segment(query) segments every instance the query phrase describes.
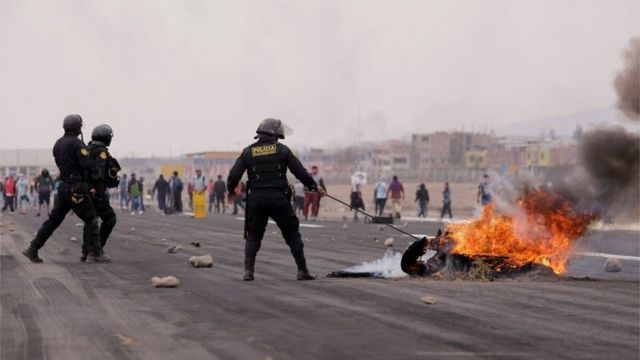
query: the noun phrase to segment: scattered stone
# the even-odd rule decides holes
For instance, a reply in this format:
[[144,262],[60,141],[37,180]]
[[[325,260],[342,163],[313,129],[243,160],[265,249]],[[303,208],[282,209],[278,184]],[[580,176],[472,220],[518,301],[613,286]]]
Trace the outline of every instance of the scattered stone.
[[176,277],[172,276],[162,277],[164,278],[156,277],[152,277],[151,280],[152,285],[157,288],[171,288],[176,287],[179,285],[179,281]]
[[199,242],[191,242],[190,244],[195,247],[198,248],[201,246]]
[[622,271],[623,265],[619,258],[614,257],[612,258],[608,258],[606,262],[605,261],[604,270],[607,272],[611,272],[613,273]]
[[212,267],[213,261],[211,255],[207,254],[208,255],[200,256],[193,256],[188,259],[189,262],[192,266],[197,268],[202,267]]
[[82,226],[84,225],[84,224],[80,222],[78,223],[76,223],[75,226],[79,226],[77,227]]
[[421,298],[421,301],[426,304],[435,304],[436,302],[435,298],[434,298],[431,296],[425,296]]
[[331,241],[335,241],[336,239],[337,238],[333,237],[332,236]]
[[271,234],[273,235],[277,235],[277,232],[276,231],[272,231]]
[[374,237],[374,242],[376,243],[380,242],[379,241],[377,237]]
[[183,247],[179,245],[175,245],[167,248],[166,252],[171,254],[176,253],[178,253],[182,248]]
[[136,228],[135,227],[131,227],[131,231],[136,231]]
[[10,232],[15,232],[15,228],[12,227],[10,228],[9,229]]
[[349,218],[345,215],[343,215],[342,218],[343,221],[347,221],[348,219]]
[[71,236],[69,240],[73,242],[76,242],[78,240],[75,236]]
[[162,240],[161,238],[161,242],[165,244],[168,244],[169,242],[169,240],[163,238]]
[[402,226],[402,228],[408,228],[409,224],[408,222],[404,222]]
[[129,337],[122,335],[118,333],[119,334],[115,334],[115,336],[119,341],[121,345],[130,345],[133,343],[133,339]]
[[383,231],[385,230],[385,226],[383,225],[379,225],[378,228],[379,231]]
[[342,227],[343,230],[347,230],[348,228],[348,226],[345,222]]
[[385,239],[383,245],[384,243],[384,246],[388,247],[392,247],[394,243],[394,238],[392,237]]

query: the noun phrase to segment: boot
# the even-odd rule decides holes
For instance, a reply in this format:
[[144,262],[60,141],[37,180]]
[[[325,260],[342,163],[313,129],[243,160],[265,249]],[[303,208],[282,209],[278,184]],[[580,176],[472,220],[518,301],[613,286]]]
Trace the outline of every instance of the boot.
[[43,259],[41,259],[38,255],[38,250],[30,246],[30,247],[25,250],[22,252],[28,259],[34,263],[43,263]]
[[245,272],[243,278],[244,281],[253,281],[254,279],[254,273],[255,257],[245,257]]
[[301,249],[300,252],[295,254],[294,258],[297,266],[298,267],[297,280],[315,280],[316,278],[315,276],[310,274],[307,268],[305,256],[304,258],[304,253]]
[[105,263],[111,262],[111,258],[103,254],[101,255],[90,255],[86,258],[88,262]]
[[81,263],[82,262],[86,262],[88,257],[86,253],[83,253],[80,258]]
[[253,271],[245,270],[244,276],[243,277],[243,281],[252,281],[254,280],[254,276]]
[[306,270],[299,270],[297,276],[297,280],[315,280],[316,278],[316,276],[310,274],[308,270],[304,269]]

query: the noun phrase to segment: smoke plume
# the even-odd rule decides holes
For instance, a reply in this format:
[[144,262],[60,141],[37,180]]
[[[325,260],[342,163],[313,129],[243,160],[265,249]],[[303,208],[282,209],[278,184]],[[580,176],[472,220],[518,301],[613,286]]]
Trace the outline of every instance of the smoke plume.
[[618,101],[617,106],[626,116],[633,120],[640,121],[640,38],[636,37],[631,39],[628,47],[623,51],[622,55],[625,66],[623,70],[615,77],[614,84],[618,97]]
[[587,132],[581,142],[579,151],[580,161],[591,179],[595,192],[595,200],[599,210],[610,213],[610,215],[619,214],[623,212],[630,217],[634,216],[637,221],[639,196],[640,146],[640,136],[636,133],[631,133],[620,127],[603,127]]

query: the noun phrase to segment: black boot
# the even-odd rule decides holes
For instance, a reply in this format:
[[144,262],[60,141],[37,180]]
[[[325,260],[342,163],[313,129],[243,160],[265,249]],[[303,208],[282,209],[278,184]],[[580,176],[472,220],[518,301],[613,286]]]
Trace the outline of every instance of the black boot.
[[25,250],[22,252],[28,259],[34,263],[43,263],[43,259],[41,259],[38,255],[38,250],[30,246],[30,247]]
[[245,272],[243,278],[244,281],[253,281],[254,279],[254,272],[255,258],[251,258],[247,257],[245,259]]
[[297,280],[315,280],[316,278],[316,276],[310,274],[308,270],[299,270],[297,276]]
[[304,258],[304,253],[301,249],[300,252],[295,255],[294,257],[297,267],[298,267],[297,280],[315,280],[316,276],[310,274],[307,268],[305,256]]
[[92,254],[87,257],[87,261],[89,262],[100,263],[107,263],[111,262],[111,258],[103,254]]

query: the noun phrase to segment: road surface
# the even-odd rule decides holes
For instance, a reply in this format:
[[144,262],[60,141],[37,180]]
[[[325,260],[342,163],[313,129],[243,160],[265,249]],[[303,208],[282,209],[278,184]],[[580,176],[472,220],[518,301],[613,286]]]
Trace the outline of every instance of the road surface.
[[[307,223],[301,228],[310,269],[321,277],[318,281],[297,282],[294,262],[275,226],[270,224],[257,261],[255,282],[242,282],[243,257],[242,221],[228,214],[197,221],[187,216],[165,216],[151,211],[141,216],[118,212],[119,222],[105,250],[115,260],[110,264],[79,263],[82,228],[77,217],[69,216],[40,253],[46,263],[33,265],[21,253],[43,220],[32,215],[3,214],[0,241],[1,279],[1,359],[388,359],[638,359],[640,350],[640,261],[640,244],[637,231],[595,231],[579,241],[581,252],[589,254],[572,261],[569,272],[561,277],[530,275],[492,282],[439,280],[431,278],[371,279],[336,279],[323,277],[328,273],[382,257],[385,237],[394,236],[396,251],[402,251],[411,239],[370,224],[349,224],[345,230],[340,222]],[[177,289],[156,289],[151,286],[150,277],[173,275],[181,281]],[[606,254],[625,255],[621,273],[607,273],[602,270]],[[215,260],[212,268],[194,269],[186,263],[189,256],[210,253]],[[408,232],[434,234],[439,223],[409,224]],[[166,254],[168,243],[184,246],[178,254]],[[432,296],[437,303],[428,305],[420,301],[423,296]],[[201,248],[191,247],[190,242],[200,242]]]

